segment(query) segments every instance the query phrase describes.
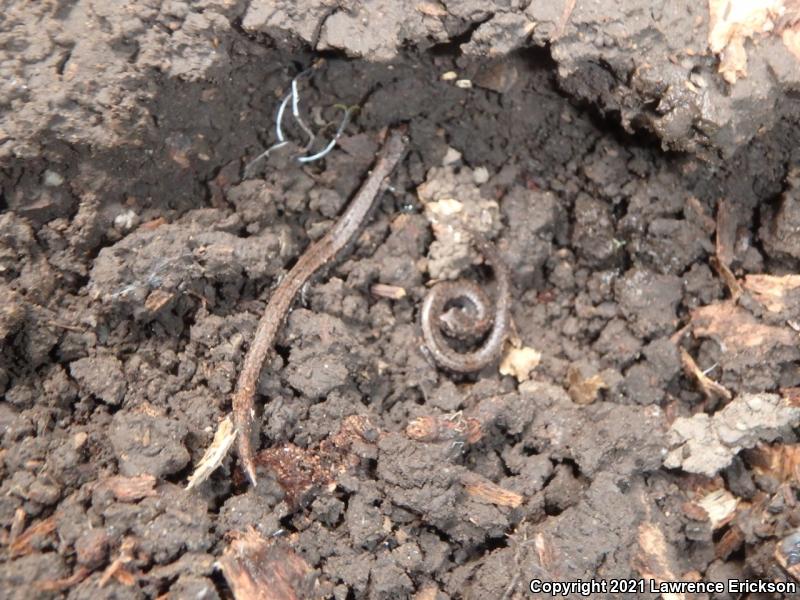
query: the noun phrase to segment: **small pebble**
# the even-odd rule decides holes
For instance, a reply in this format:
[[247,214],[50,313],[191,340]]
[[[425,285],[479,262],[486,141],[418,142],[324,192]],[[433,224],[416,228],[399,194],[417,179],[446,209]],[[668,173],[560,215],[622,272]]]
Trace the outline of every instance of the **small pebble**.
[[118,231],[125,232],[132,230],[139,223],[138,215],[131,209],[116,216],[114,220],[114,226]]
[[59,186],[63,184],[64,180],[63,176],[56,172],[49,170],[44,171],[43,181],[44,185],[50,187],[55,187]]
[[481,185],[485,183],[489,180],[489,173],[487,168],[483,167],[477,167],[473,172],[473,180],[477,185]]
[[442,166],[446,166],[460,161],[462,157],[462,153],[449,146],[442,160]]

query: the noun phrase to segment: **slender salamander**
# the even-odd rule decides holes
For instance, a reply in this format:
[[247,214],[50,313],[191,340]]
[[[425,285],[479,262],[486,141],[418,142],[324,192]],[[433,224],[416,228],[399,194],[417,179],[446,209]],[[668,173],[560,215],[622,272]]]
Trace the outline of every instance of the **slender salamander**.
[[[421,313],[421,324],[424,343],[436,363],[441,367],[459,373],[466,373],[480,370],[498,358],[509,330],[510,320],[511,287],[509,271],[494,245],[477,233],[473,233],[473,243],[493,269],[496,282],[496,295],[492,320],[488,316],[491,312],[487,305],[487,297],[477,284],[467,281],[442,282],[433,287],[425,297]],[[466,320],[463,315],[452,314],[448,320],[447,306],[457,302],[463,305],[464,301],[472,305],[475,313],[471,335],[484,333],[491,322],[491,329],[482,345],[474,351],[463,353],[458,352],[447,343],[443,329],[453,337],[467,338],[469,334],[463,331]]]
[[355,237],[368,214],[385,180],[391,173],[404,154],[406,140],[401,130],[394,130],[389,135],[378,155],[375,165],[360,189],[343,214],[326,235],[310,246],[279,284],[270,298],[258,325],[253,341],[245,357],[233,398],[233,414],[238,437],[238,453],[243,466],[252,484],[256,486],[256,478],[252,438],[254,418],[254,400],[257,383],[264,362],[273,345],[278,332],[297,294],[303,286],[319,269],[332,261]]

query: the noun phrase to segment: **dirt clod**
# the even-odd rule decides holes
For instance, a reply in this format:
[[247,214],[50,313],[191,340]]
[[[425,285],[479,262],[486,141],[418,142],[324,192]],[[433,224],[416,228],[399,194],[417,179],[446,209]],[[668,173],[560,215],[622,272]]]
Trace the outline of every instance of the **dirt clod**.
[[141,475],[149,475],[158,478],[178,472],[189,462],[189,454],[183,444],[183,440],[187,432],[185,426],[165,417],[138,413],[123,412],[116,413],[112,420],[109,435],[112,446],[119,462],[120,473],[129,478]]

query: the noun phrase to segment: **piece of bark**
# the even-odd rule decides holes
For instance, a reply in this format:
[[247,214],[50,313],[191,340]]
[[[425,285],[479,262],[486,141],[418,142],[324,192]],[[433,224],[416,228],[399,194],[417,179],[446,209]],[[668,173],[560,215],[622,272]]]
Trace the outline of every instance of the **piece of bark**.
[[732,554],[740,549],[745,540],[744,534],[740,528],[734,525],[723,534],[715,548],[715,557],[724,561],[728,559]]

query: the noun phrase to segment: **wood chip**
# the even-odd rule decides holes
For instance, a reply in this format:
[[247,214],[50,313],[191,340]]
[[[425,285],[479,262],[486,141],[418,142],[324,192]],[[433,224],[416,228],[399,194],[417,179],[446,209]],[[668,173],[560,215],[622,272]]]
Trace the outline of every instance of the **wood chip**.
[[405,298],[407,294],[405,289],[403,287],[379,283],[371,285],[370,291],[375,296],[395,300],[399,300]]
[[751,313],[729,301],[725,301],[697,308],[692,311],[691,316],[692,331],[695,337],[710,337],[719,343],[727,355],[736,354],[748,355],[750,362],[759,361],[774,347],[783,346],[794,348],[797,343],[797,335],[788,328],[771,326],[756,319]]
[[410,421],[406,428],[406,435],[410,438],[422,442],[437,443],[446,441],[453,442],[476,443],[482,436],[480,421],[473,418],[465,418],[460,412],[449,415],[432,415],[420,417]]
[[699,522],[705,522],[709,520],[709,516],[705,509],[694,502],[686,502],[682,505],[682,509],[685,515],[691,520]]
[[230,413],[219,423],[211,444],[206,450],[203,456],[200,460],[189,478],[186,489],[190,490],[202,483],[219,467],[227,454],[236,437],[236,433]]
[[176,297],[173,293],[157,289],[151,292],[146,299],[144,305],[147,310],[152,313],[157,313]]
[[162,217],[157,218],[152,220],[144,223],[140,225],[140,229],[145,230],[152,230],[156,229],[162,225],[166,224],[166,220]]
[[738,221],[728,200],[723,199],[718,203],[716,226],[715,256],[711,258],[710,262],[720,275],[728,288],[734,302],[741,296],[742,288],[731,270],[731,266],[735,254],[734,250]]
[[725,489],[721,489],[710,493],[697,501],[697,505],[704,509],[708,515],[713,531],[727,524],[732,520],[738,505],[738,499]]
[[716,256],[712,256],[709,260],[710,264],[718,273],[728,289],[731,296],[732,301],[736,302],[742,293],[742,288],[735,276],[727,265],[721,262]]
[[271,472],[285,493],[285,502],[294,507],[310,492],[334,484],[339,476],[350,471],[360,463],[361,459],[353,450],[354,444],[373,443],[378,439],[380,432],[374,428],[366,416],[352,415],[343,419],[340,430],[308,448],[302,448],[290,443],[265,449],[257,455],[256,462]]
[[469,495],[477,499],[491,504],[513,508],[520,506],[524,500],[523,496],[515,492],[503,488],[487,479],[474,473],[466,473],[462,479],[462,484]]
[[25,511],[22,507],[18,507],[15,511],[15,513],[11,523],[9,534],[9,543],[12,544],[17,540],[24,529],[27,515]]
[[721,58],[718,70],[725,80],[732,84],[747,74],[747,56],[745,48],[745,42],[773,29],[783,9],[784,0],[709,0],[709,15],[708,42],[710,49]]
[[745,540],[744,532],[736,526],[732,526],[721,537],[715,548],[715,557],[724,561],[728,559],[732,554],[740,549]]
[[533,537],[533,544],[539,565],[543,568],[546,573],[552,573],[556,565],[556,552],[551,541],[541,532],[537,532]]
[[282,540],[272,539],[264,539],[256,530],[251,528],[247,532],[234,534],[233,540],[225,550],[218,563],[226,580],[230,587],[236,600],[300,600],[312,597],[316,581],[316,577],[311,567]]

